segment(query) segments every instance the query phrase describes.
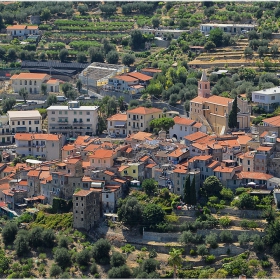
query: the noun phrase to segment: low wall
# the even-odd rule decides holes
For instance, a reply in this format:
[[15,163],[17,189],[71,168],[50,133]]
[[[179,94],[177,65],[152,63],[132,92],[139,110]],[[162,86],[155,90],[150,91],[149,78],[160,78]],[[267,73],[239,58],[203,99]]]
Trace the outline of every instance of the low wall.
[[182,234],[178,233],[164,233],[150,232],[144,231],[143,234],[143,240],[149,241],[164,242],[177,242],[179,237]]
[[[243,233],[246,233],[250,235],[259,234],[257,235],[264,236],[265,234],[265,232],[264,231],[250,230],[244,230],[240,229],[240,230],[229,229],[229,230],[233,235],[235,237]],[[208,235],[211,233],[216,233],[218,235],[222,232],[226,230],[224,229],[198,229],[196,234],[205,235],[203,236]]]
[[231,215],[236,216],[242,218],[262,218],[263,214],[263,211],[261,210],[238,210],[231,208],[220,209],[219,211],[221,215]]

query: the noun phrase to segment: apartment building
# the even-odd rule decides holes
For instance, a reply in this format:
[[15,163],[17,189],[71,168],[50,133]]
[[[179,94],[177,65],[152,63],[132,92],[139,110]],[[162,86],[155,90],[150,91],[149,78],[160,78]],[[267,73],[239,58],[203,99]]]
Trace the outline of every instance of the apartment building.
[[69,101],[68,105],[64,105],[60,106],[54,105],[47,108],[48,118],[48,133],[60,133],[68,137],[76,137],[79,135],[95,135],[98,127],[98,106],[80,106],[79,101]]
[[41,88],[42,84],[46,84],[47,88],[47,92],[53,92],[58,93],[59,91],[59,80],[51,78],[51,76],[46,74],[40,73],[19,73],[21,74],[16,74],[11,77],[12,87],[14,92],[17,93],[23,88],[26,89],[29,94],[38,94],[41,92]]
[[7,114],[9,123],[10,131],[13,134],[17,133],[30,132],[28,133],[33,132],[37,133],[42,131],[42,117],[38,110],[31,110],[29,111],[8,111]]
[[157,119],[163,117],[163,112],[161,109],[155,108],[137,107],[139,108],[132,109],[127,111],[127,130],[128,134],[131,134],[140,131],[146,131],[150,129],[150,121],[154,119]]
[[272,88],[255,91],[252,92],[252,101],[262,108],[267,112],[269,112],[274,111],[275,107],[280,101],[280,87],[274,87]]
[[97,192],[93,190],[80,190],[73,195],[73,226],[74,228],[81,229],[90,230],[100,218],[100,192]]
[[121,136],[126,136],[127,134],[127,114],[125,113],[119,113],[107,118],[107,128],[108,134],[112,135],[113,134]]
[[226,24],[210,23],[205,23],[207,24],[202,24],[200,25],[200,29],[203,34],[209,34],[211,30],[212,30],[215,28],[220,28],[222,31],[233,34],[241,34],[255,29],[257,25],[253,24],[229,24],[231,23]]
[[47,160],[47,161],[59,159],[61,158],[61,151],[63,144],[64,137],[61,136],[63,135],[57,134],[58,135],[52,134],[28,133],[16,133],[15,138],[16,152],[18,156],[24,157],[28,155],[38,157],[42,160]]

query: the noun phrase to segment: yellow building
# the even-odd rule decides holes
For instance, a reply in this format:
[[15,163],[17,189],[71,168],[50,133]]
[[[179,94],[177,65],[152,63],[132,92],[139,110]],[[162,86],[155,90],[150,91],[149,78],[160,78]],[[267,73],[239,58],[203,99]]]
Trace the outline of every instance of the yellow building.
[[130,134],[140,131],[148,131],[150,126],[149,125],[149,124],[151,120],[163,117],[163,112],[161,109],[155,108],[137,107],[139,108],[132,109],[127,111],[127,133]]
[[120,176],[125,177],[130,177],[134,179],[134,180],[138,180],[142,181],[144,178],[144,164],[143,162],[139,162],[133,163],[134,162],[130,162],[124,165],[121,165],[118,169]]
[[[204,69],[201,79],[198,83],[198,96],[190,101],[190,118],[195,121],[203,123],[207,128],[208,132],[214,132],[218,134],[222,135],[226,133],[228,129],[228,117],[232,107],[234,99],[219,96],[211,95],[210,87],[210,83],[207,79],[205,70]],[[237,98],[238,107],[239,111],[237,116],[238,122],[238,128],[242,129],[250,127],[250,120],[251,108],[248,104],[248,101],[240,98]]]

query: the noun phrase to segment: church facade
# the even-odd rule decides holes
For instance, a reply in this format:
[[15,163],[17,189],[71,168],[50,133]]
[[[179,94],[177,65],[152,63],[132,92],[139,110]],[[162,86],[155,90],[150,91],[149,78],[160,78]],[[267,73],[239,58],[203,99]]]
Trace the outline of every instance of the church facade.
[[[232,107],[234,99],[213,95],[211,95],[210,84],[207,78],[205,70],[204,69],[201,79],[198,83],[198,96],[190,101],[190,110],[189,115],[190,119],[203,123],[207,128],[208,132],[217,134],[222,135],[226,133],[228,129],[228,117]],[[237,99],[238,109],[238,113],[237,117],[238,123],[238,128],[242,129],[250,127],[251,106],[248,105],[248,101],[238,97]]]

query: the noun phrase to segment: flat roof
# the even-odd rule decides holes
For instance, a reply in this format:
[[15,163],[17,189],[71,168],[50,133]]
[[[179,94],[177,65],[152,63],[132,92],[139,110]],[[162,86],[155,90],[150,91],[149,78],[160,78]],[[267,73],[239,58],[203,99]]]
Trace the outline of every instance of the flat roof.
[[234,27],[254,27],[258,25],[254,24],[224,24],[212,23],[209,23],[205,24],[199,24],[202,26],[212,26],[216,27],[214,26],[220,27],[218,26],[223,27],[231,26]]
[[280,86],[276,87],[270,88],[269,89],[265,89],[257,91],[253,91],[252,93],[259,94],[275,94],[280,93]]
[[38,117],[42,118],[41,117],[41,115],[38,110],[28,110],[26,111],[8,111],[8,114],[10,118],[18,118],[16,119],[21,118],[19,119],[23,118]]
[[27,159],[26,161],[27,163],[38,164],[42,163],[42,161],[31,159]]
[[85,110],[94,111],[96,110],[100,107],[98,106],[81,106],[77,108],[70,108],[66,105],[59,105],[61,106],[57,105],[59,106],[51,106],[46,109],[49,110],[64,110],[68,111],[72,110],[77,111],[87,111]]

